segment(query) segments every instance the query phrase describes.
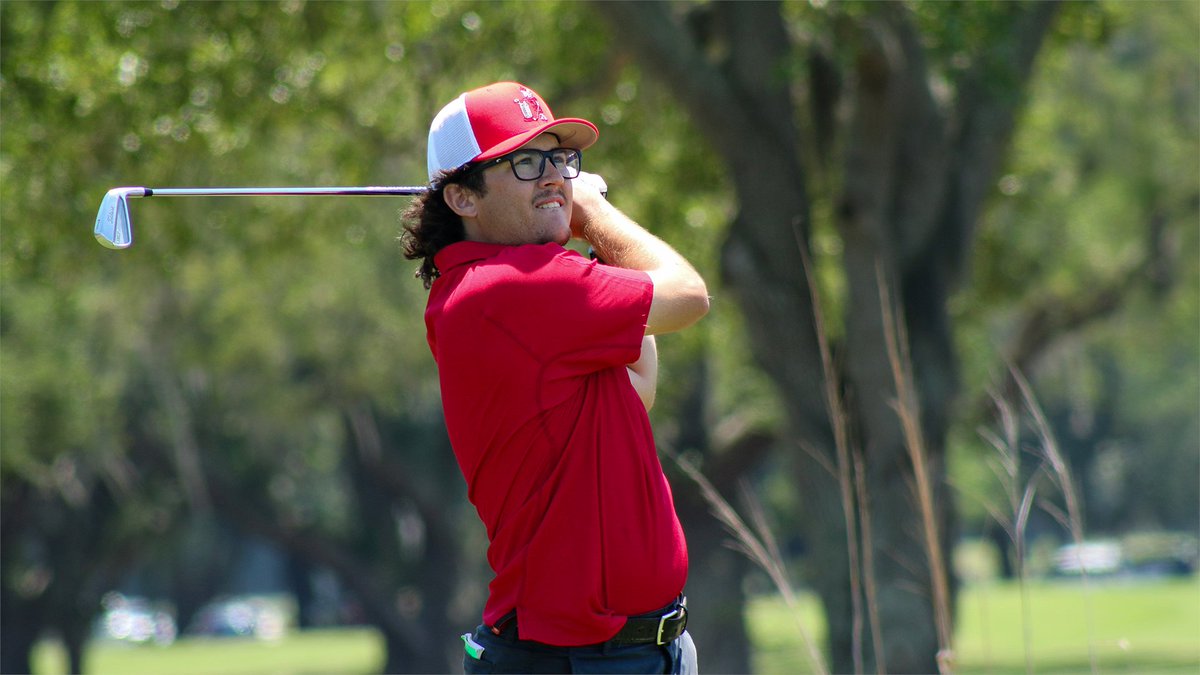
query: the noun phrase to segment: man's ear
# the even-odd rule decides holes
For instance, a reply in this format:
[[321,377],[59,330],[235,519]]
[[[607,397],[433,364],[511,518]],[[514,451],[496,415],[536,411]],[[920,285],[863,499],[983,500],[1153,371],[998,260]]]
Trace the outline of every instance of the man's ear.
[[477,206],[476,202],[478,195],[473,191],[457,183],[445,186],[443,197],[448,207],[461,217],[466,218],[474,218],[477,214]]

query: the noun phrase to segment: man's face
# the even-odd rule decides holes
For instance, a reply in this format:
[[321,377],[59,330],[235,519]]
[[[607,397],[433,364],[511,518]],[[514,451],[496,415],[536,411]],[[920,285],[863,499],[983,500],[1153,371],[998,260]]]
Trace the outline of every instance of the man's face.
[[[571,236],[570,223],[573,195],[571,181],[564,178],[552,162],[547,161],[541,177],[535,180],[526,181],[516,178],[508,161],[484,170],[486,194],[477,198],[477,222],[480,235],[487,241],[512,245],[532,243],[538,244],[553,242],[565,244]],[[552,134],[544,133],[522,147],[547,150],[559,147],[559,139]]]

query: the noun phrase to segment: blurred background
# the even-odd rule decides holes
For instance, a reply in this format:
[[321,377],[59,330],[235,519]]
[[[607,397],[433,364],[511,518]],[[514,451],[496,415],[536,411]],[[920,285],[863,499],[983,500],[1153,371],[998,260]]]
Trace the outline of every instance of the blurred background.
[[[695,261],[713,292],[712,313],[694,329],[660,338],[660,393],[651,417],[689,543],[691,629],[707,672],[1095,671],[1105,667],[1193,671],[1200,666],[1200,588],[1195,577],[1200,506],[1200,5],[1195,2],[661,2],[6,2],[0,4],[0,662],[2,672],[462,672],[457,635],[478,623],[487,584],[486,543],[447,442],[422,316],[426,293],[397,245],[404,197],[131,199],[135,244],[121,253],[99,247],[90,232],[101,199],[111,186],[404,185],[424,182],[428,121],[458,93],[503,78],[530,84],[562,115],[593,119],[602,133],[583,166],[606,177],[612,202]],[[723,498],[744,524],[712,515]]]

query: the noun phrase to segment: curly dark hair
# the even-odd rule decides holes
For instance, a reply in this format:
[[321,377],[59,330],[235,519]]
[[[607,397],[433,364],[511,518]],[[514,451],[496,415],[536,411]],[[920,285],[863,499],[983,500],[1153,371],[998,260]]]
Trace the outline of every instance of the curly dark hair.
[[482,172],[474,171],[475,166],[471,165],[444,173],[433,183],[428,191],[416,197],[402,215],[404,226],[401,238],[404,256],[410,260],[422,259],[422,263],[414,276],[421,278],[426,289],[430,288],[433,282],[441,274],[434,262],[434,256],[443,248],[464,239],[465,235],[462,219],[446,203],[444,197],[445,187],[451,184],[459,184],[481,196],[486,194],[485,179]]

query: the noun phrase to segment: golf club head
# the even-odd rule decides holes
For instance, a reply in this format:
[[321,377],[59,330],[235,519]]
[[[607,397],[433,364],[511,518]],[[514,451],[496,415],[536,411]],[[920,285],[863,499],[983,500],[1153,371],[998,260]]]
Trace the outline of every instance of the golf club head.
[[132,233],[128,202],[128,197],[140,197],[145,195],[145,188],[137,187],[118,187],[108,191],[102,201],[95,223],[94,235],[100,244],[111,249],[126,249],[132,244]]

